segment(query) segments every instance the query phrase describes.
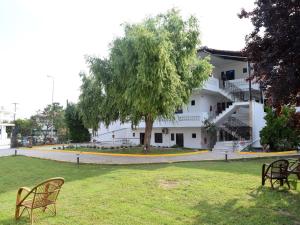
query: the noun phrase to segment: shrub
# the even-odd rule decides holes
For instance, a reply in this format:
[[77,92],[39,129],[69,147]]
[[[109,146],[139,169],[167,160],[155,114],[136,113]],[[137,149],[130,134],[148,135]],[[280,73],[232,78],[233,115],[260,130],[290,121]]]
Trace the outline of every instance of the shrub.
[[266,107],[266,116],[264,117],[266,121],[266,126],[261,130],[260,134],[261,140],[261,144],[264,146],[268,146],[269,150],[272,151],[291,150],[289,149],[296,148],[300,143],[300,130],[295,127],[295,124],[292,119],[295,117],[295,109],[284,105],[280,113],[276,113],[275,111],[268,107]]

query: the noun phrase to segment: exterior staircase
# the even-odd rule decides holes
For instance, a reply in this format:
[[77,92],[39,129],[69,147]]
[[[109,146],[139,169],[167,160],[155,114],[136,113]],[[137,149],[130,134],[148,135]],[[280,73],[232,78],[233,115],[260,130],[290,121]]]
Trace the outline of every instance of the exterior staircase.
[[[226,152],[238,151],[242,150],[244,147],[248,145],[249,141],[240,141],[249,139],[249,133],[251,128],[247,123],[238,119],[241,118],[244,120],[247,119],[246,108],[249,104],[245,97],[245,93],[248,90],[243,90],[237,86],[241,83],[236,84],[236,83],[230,81],[226,81],[224,89],[219,88],[219,93],[233,103],[227,107],[219,114],[213,118],[211,118],[211,122],[215,124],[221,129],[232,136],[236,140],[230,141],[220,141],[216,143],[213,149],[214,152],[223,152],[228,151]],[[244,80],[240,82],[247,83]],[[242,109],[246,109],[243,111]]]
[[217,152],[222,153],[226,151],[228,152],[232,152],[239,151],[243,149],[248,145],[249,145],[250,141],[220,141],[222,142],[217,142],[212,150],[213,152]]
[[234,102],[233,104],[228,107],[221,113],[213,119],[212,120],[211,122],[217,124],[219,124],[226,119],[234,112],[236,111],[238,107],[244,106],[248,106],[249,104],[249,102]]

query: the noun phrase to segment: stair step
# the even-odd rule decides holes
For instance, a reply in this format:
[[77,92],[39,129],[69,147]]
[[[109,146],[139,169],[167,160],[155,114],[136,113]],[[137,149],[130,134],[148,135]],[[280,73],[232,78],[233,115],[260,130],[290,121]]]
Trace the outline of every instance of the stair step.
[[242,149],[248,142],[249,141],[236,141],[238,142],[230,141],[225,141],[223,142],[216,142],[216,143],[212,150],[216,152],[227,151],[234,151],[232,150],[238,151]]

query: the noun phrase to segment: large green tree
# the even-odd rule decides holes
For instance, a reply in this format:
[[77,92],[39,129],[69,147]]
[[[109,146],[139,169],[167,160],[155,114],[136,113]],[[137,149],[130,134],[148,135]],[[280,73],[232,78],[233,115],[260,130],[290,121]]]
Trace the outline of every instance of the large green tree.
[[86,142],[90,141],[90,134],[89,132],[84,126],[80,116],[76,105],[71,103],[68,103],[65,112],[65,121],[69,131],[69,137],[71,140],[71,141],[76,143],[79,142]]
[[[137,125],[140,121],[145,121],[145,137],[144,142],[145,150],[149,151],[152,128],[154,120],[162,118],[169,119],[174,118],[174,113],[176,109],[187,103],[191,94],[193,88],[201,87],[206,79],[207,80],[212,68],[207,59],[199,59],[197,56],[197,50],[200,44],[198,22],[196,18],[192,16],[184,22],[178,11],[173,9],[164,14],[145,19],[143,22],[135,24],[126,24],[124,27],[124,36],[117,38],[112,42],[109,57],[106,59],[95,58],[91,57],[87,60],[89,64],[91,77],[83,76],[82,92],[80,98],[79,106],[84,118],[91,117],[92,124],[96,127],[101,120],[107,124],[118,119],[122,122],[130,121],[133,125]],[[94,89],[97,96],[93,102],[92,95],[87,93]],[[91,106],[95,106],[92,113],[90,111]],[[92,105],[87,108],[87,103]]]

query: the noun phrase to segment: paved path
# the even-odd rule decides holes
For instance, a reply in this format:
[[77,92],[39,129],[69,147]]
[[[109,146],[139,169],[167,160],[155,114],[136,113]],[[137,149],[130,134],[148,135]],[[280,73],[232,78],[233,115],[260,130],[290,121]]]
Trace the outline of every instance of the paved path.
[[[149,155],[145,156],[124,156],[100,155],[87,152],[79,155],[80,163],[112,164],[132,164],[155,163],[167,163],[189,161],[196,161],[219,160],[224,160],[225,156],[225,153],[207,152],[201,152],[192,154],[168,156],[153,156]],[[55,160],[60,161],[72,162],[76,163],[77,159],[77,152],[48,151],[35,149],[27,150],[21,149],[17,149],[17,154],[32,157]],[[228,155],[228,159],[235,159],[250,158],[272,156],[285,156],[287,157],[296,155],[300,156],[299,152],[279,153],[265,153],[249,154],[233,153],[229,152]],[[7,156],[15,154],[15,149],[0,149],[0,156]]]

